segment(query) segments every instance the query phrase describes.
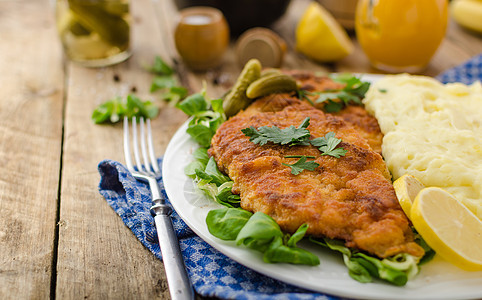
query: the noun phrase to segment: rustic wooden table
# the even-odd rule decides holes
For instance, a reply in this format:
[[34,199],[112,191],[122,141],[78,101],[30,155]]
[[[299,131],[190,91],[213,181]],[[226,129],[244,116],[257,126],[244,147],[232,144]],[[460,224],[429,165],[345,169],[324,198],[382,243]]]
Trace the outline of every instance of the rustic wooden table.
[[[55,26],[53,0],[1,0],[0,5],[0,159],[1,166],[0,179],[0,299],[121,299],[125,298],[148,299],[169,297],[162,262],[156,259],[136,238],[98,192],[99,176],[96,165],[105,158],[122,161],[122,127],[118,125],[94,125],[90,119],[93,109],[102,102],[115,96],[124,96],[134,90],[141,99],[156,99],[149,91],[152,75],[145,71],[143,65],[151,63],[157,54],[169,61],[177,58],[172,36],[177,12],[170,0],[135,0],[131,5],[133,20],[132,33],[133,55],[127,62],[111,67],[93,69],[83,68],[64,60]],[[272,27],[286,39],[290,48],[283,67],[329,71],[374,72],[358,45],[354,54],[335,64],[325,65],[315,64],[293,51],[294,31],[296,22],[308,4],[309,0],[293,0],[286,15]],[[457,65],[482,52],[482,38],[467,32],[451,22],[445,39],[429,66],[423,74],[432,76]],[[207,80],[210,94],[217,97],[234,81],[240,69],[234,62],[233,50],[226,55],[222,68],[208,73],[192,73],[181,65],[179,71],[182,83],[192,91],[200,90],[202,80]],[[158,153],[163,153],[172,135],[187,118],[183,113],[158,101],[161,108],[160,115],[153,123]]]

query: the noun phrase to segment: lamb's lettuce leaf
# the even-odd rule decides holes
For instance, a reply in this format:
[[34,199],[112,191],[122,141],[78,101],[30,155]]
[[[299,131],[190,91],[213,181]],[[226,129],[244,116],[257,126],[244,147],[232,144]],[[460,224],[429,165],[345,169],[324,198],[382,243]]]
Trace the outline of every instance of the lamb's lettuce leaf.
[[319,258],[315,255],[297,246],[297,242],[301,240],[304,236],[308,227],[306,224],[300,226],[296,233],[291,235],[283,233],[278,224],[269,216],[260,212],[253,214],[242,209],[238,208],[220,208],[222,209],[211,210],[208,214],[206,221],[209,232],[220,239],[236,241],[236,245],[241,245],[260,252],[263,254],[263,260],[268,263],[289,263],[294,264],[317,265],[320,263]]

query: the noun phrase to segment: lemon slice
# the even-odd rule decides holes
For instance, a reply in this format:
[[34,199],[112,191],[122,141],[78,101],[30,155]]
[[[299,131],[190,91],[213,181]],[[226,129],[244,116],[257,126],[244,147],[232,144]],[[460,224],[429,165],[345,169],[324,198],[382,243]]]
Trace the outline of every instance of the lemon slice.
[[431,187],[423,189],[419,192],[411,208],[411,219],[414,227],[432,249],[446,260],[462,269],[470,271],[482,271],[482,223],[475,215],[448,192],[438,187]]
[[330,62],[342,59],[353,51],[353,44],[346,32],[330,13],[324,9],[321,5],[316,2],[311,2],[298,23],[296,31],[296,47],[298,51],[311,58],[319,62]]
[[411,175],[405,174],[394,181],[393,185],[399,202],[404,212],[410,220],[410,218],[412,204],[416,197],[419,192],[425,187],[418,179]]

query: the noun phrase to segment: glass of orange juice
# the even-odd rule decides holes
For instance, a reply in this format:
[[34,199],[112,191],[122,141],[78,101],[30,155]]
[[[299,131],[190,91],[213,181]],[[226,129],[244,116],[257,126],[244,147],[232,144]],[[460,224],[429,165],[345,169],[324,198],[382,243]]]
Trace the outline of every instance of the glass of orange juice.
[[357,38],[362,48],[374,67],[381,70],[393,73],[407,72],[416,73],[425,69],[434,54],[445,36],[448,18],[447,8],[449,0],[359,0],[356,8],[355,27]]

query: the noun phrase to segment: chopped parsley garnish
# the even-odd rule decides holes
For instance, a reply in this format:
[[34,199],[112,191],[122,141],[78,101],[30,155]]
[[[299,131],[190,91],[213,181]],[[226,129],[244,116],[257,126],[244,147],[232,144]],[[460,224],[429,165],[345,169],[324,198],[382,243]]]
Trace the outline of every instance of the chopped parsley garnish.
[[300,174],[303,170],[305,170],[314,171],[319,165],[319,164],[313,161],[307,161],[308,156],[301,156],[299,160],[293,164],[290,164],[282,163],[283,165],[291,167],[291,174],[296,175]]
[[294,145],[309,145],[310,132],[306,129],[309,125],[310,118],[306,117],[300,126],[296,127],[292,125],[284,129],[274,126],[272,127],[264,126],[257,129],[252,126],[241,130],[246,136],[250,137],[250,141],[256,144],[264,145],[270,142],[277,144],[293,146]]
[[[335,148],[340,144],[341,139],[336,138],[334,132],[329,132],[323,137],[317,138],[310,140],[310,133],[308,129],[310,118],[308,117],[297,127],[292,125],[284,129],[281,129],[275,126],[270,127],[266,126],[260,127],[257,129],[252,126],[241,130],[254,144],[264,145],[270,142],[276,144],[293,146],[294,145],[299,145],[306,146],[311,144],[316,147],[321,151],[321,155],[329,155],[338,158],[346,154],[347,150],[340,148]],[[307,161],[307,158],[316,158],[311,156],[284,156],[287,158],[300,158],[295,164],[282,164],[292,168],[292,174],[297,175],[305,169],[312,171],[320,165],[312,161]]]

